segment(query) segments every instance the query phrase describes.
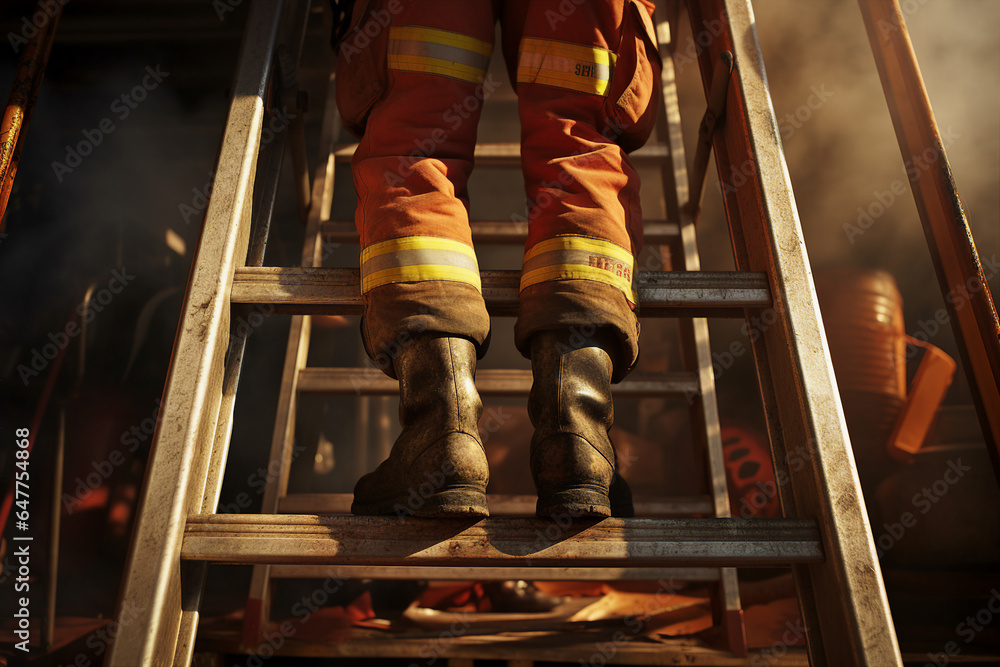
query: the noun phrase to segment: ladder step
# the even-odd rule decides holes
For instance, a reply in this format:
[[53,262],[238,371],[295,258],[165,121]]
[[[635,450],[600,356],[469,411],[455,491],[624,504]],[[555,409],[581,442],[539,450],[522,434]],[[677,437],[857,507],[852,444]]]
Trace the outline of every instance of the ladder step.
[[180,556],[188,560],[231,563],[413,566],[417,565],[464,566],[557,566],[571,562],[574,567],[759,566],[770,566],[823,561],[823,553],[816,521],[803,519],[571,519],[561,522],[539,519],[490,518],[479,520],[378,517],[330,517],[314,515],[255,515],[222,514],[189,517]]
[[295,579],[324,579],[328,578],[351,579],[418,580],[495,581],[529,580],[540,581],[625,581],[633,580],[714,582],[720,580],[720,569],[713,568],[550,567],[468,567],[398,566],[389,568],[379,565],[275,565],[270,567],[270,576],[274,578]]
[[[636,283],[642,315],[668,317],[692,316],[707,317],[743,317],[743,308],[762,308],[771,306],[770,290],[766,274],[757,272],[656,271],[639,273]],[[277,312],[297,314],[325,314],[358,315],[361,309],[359,269],[284,267],[245,267],[236,270],[231,296],[232,303],[271,305]],[[489,311],[496,316],[511,316],[517,313],[520,271],[482,271],[482,289]]]
[[[280,497],[278,513],[289,514],[350,514],[350,508],[353,498],[353,494],[315,493],[297,493]],[[636,497],[633,502],[636,513],[641,516],[683,516],[715,513],[714,503],[710,495],[668,498],[650,498]],[[532,495],[487,495],[490,514],[508,516],[534,516],[537,497]]]
[[[481,142],[476,145],[474,154],[476,166],[487,166],[516,167],[520,165],[520,144],[515,142]],[[633,152],[629,156],[630,161],[637,166],[647,166],[658,163],[669,158],[670,154],[667,145],[662,143],[650,143],[645,146]],[[336,160],[341,163],[350,162],[357,148],[357,143],[337,144],[334,152]],[[401,157],[402,164],[406,164],[405,158]]]
[[[476,244],[522,244],[526,242],[528,228],[526,224],[510,221],[474,221],[470,223],[473,239]],[[664,220],[645,220],[643,226],[643,237],[646,244],[659,245],[671,243],[679,238],[679,224]],[[326,221],[321,226],[321,231],[325,241],[346,244],[359,244],[359,236],[354,221]]]
[[[339,368],[307,367],[299,371],[298,390],[305,393],[376,395],[394,395],[398,393],[398,382],[387,376],[376,368]],[[700,392],[697,374],[692,372],[650,374],[633,373],[620,383],[611,388],[616,397],[654,397],[666,395],[692,395]],[[476,384],[481,396],[524,396],[528,394],[532,381],[531,370],[487,369],[476,373]]]

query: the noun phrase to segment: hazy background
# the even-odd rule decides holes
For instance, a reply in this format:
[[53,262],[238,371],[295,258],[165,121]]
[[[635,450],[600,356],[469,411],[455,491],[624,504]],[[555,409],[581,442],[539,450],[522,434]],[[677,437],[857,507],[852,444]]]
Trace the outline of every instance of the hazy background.
[[[125,269],[136,278],[95,317],[87,342],[87,368],[79,395],[63,381],[42,420],[32,466],[38,473],[38,531],[43,530],[45,475],[56,434],[57,406],[65,398],[68,416],[65,494],[75,495],[79,483],[118,448],[124,435],[155,413],[164,381],[190,263],[198,238],[202,215],[189,212],[211,181],[248,2],[221,16],[209,0],[144,1],[78,0],[68,3],[32,123],[0,242],[0,412],[5,434],[31,422],[52,364],[24,382],[18,370],[65,328],[89,284],[105,287],[114,270]],[[907,191],[852,244],[844,228],[905,173],[857,3],[840,0],[756,0],[753,5],[778,122],[800,109],[819,88],[830,97],[783,142],[811,263],[816,273],[843,266],[885,269],[895,277],[904,300],[908,333],[944,306],[912,198]],[[946,150],[983,260],[1000,253],[1000,2],[991,0],[910,0],[902,5],[941,133],[957,137]],[[64,575],[60,581],[60,614],[110,613],[127,542],[131,500],[141,479],[149,439],[144,439],[125,465],[116,466],[104,495],[84,494],[92,506],[64,517]],[[289,319],[275,316],[253,333],[247,357],[223,502],[231,504],[241,491],[251,492],[250,512],[260,507],[254,476],[265,463]],[[747,354],[719,379],[723,422],[760,426],[753,363]],[[699,235],[704,269],[731,269],[731,250],[712,166]],[[310,92],[309,134],[317,136],[324,72],[332,60],[322,18],[312,21],[300,83]],[[354,403],[317,406],[341,431],[329,488],[349,491],[358,470],[352,456]],[[285,173],[267,264],[295,265],[302,235]],[[519,187],[519,175],[494,176],[482,170],[472,182],[474,216],[504,220],[517,206],[492,199],[498,190]],[[694,62],[680,69],[681,103],[690,163],[705,100]],[[355,324],[317,334],[313,363],[356,361],[360,348]],[[0,90],[10,83],[16,57],[5,36],[20,32],[33,4],[13,2],[0,6]],[[516,140],[512,93],[506,87],[486,104],[483,138]],[[51,167],[106,116],[116,126],[79,166],[59,180]],[[147,67],[159,66],[170,75],[123,120],[115,116],[113,101],[141,81]],[[497,320],[487,367],[524,363],[512,353],[510,320]],[[713,350],[722,350],[741,337],[738,321],[712,321]],[[520,252],[516,249],[484,256],[483,266],[518,268]],[[968,404],[971,398],[960,364],[947,403]],[[357,249],[346,247],[334,251],[330,266],[357,266]],[[942,329],[930,340],[954,356],[958,353],[949,329]],[[10,437],[2,436],[0,466],[6,480],[12,456]],[[350,217],[350,196],[336,201],[334,218]],[[246,576],[239,568],[223,568],[215,582]],[[350,174],[340,168],[336,187],[350,192]],[[677,38],[684,53],[692,36],[686,22]],[[658,217],[656,197],[647,194],[646,216]],[[633,419],[639,409],[623,406],[620,415]],[[990,278],[994,295],[1000,291],[1000,276]],[[116,501],[126,508],[123,515],[113,513]]]

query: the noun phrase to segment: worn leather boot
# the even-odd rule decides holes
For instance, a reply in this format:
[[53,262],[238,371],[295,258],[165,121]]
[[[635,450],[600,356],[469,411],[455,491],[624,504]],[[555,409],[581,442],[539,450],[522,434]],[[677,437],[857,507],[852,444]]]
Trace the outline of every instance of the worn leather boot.
[[536,513],[539,517],[631,515],[631,494],[624,480],[616,474],[615,454],[608,432],[614,421],[611,391],[612,363],[610,342],[599,337],[581,341],[566,331],[546,331],[533,335],[531,342],[531,360],[534,379],[528,402],[529,415],[535,428],[530,450],[530,467],[538,494]]
[[351,512],[357,515],[386,515],[434,517],[488,516],[485,492],[489,477],[487,459],[478,432],[478,423],[483,407],[475,385],[476,351],[474,344],[466,338],[422,337],[405,346],[393,364],[400,383],[400,420],[402,431],[385,462],[357,482]]

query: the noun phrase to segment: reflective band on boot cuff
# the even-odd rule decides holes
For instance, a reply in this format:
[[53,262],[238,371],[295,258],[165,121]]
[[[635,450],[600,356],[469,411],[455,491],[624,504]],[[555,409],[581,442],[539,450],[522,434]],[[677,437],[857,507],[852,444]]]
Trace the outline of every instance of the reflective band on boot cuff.
[[523,38],[520,45],[517,78],[518,83],[535,83],[549,85],[602,96],[606,94],[617,55],[607,49],[595,46],[587,46],[537,38]]
[[556,280],[590,280],[608,284],[621,290],[630,304],[635,305],[638,300],[632,283],[634,260],[629,251],[609,241],[573,235],[561,235],[535,244],[524,256],[520,285],[521,291],[535,284]]
[[388,56],[388,65],[390,69],[401,71],[420,72],[450,77],[477,84],[485,77],[493,47],[487,42],[459,33],[425,27],[409,26],[391,28],[389,33]]
[[411,236],[381,241],[364,248],[361,254],[361,290],[363,294],[377,287],[392,283],[440,280],[458,282],[471,285],[481,292],[481,283],[477,260],[473,249],[461,242],[444,238],[425,236]]

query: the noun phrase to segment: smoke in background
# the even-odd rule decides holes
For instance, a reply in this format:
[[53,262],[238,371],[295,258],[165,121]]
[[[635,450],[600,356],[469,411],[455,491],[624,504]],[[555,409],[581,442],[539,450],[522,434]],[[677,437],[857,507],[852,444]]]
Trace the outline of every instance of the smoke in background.
[[[854,0],[753,0],[754,13],[773,101],[813,272],[844,266],[884,269],[894,275],[903,296],[908,333],[913,333],[944,306],[860,12]],[[997,114],[1000,85],[1000,3],[989,0],[902,0],[901,5],[955,178],[984,264],[1000,253],[1000,125]],[[708,268],[730,268],[732,259],[713,166],[700,235],[702,253]],[[693,153],[698,121],[704,109],[704,96],[695,64],[680,68],[681,98],[689,158]],[[712,321],[714,350],[742,337],[732,323]],[[947,402],[971,402],[961,365]],[[930,340],[957,359],[958,351],[949,328],[943,327]],[[690,27],[685,22],[678,40],[683,51],[691,43]],[[988,278],[996,299],[1000,274]]]
[[[29,135],[0,253],[0,344],[6,411],[14,392],[25,392],[15,407],[20,419],[32,410],[44,373],[24,389],[15,368],[63,328],[89,282],[108,279],[122,265],[138,277],[95,322],[92,371],[88,412],[104,416],[100,431],[93,422],[80,422],[71,445],[80,456],[79,470],[68,465],[66,482],[72,494],[77,476],[85,478],[131,428],[147,422],[162,388],[181,297],[162,302],[151,327],[157,339],[145,343],[145,365],[126,367],[136,341],[140,314],[164,288],[182,289],[202,218],[179,207],[201,208],[199,196],[208,186],[225,115],[224,90],[232,76],[242,16],[230,15],[220,22],[210,1],[156,5],[171,16],[148,23],[146,38],[106,43],[87,33],[125,18],[145,17],[147,3],[69,3]],[[816,271],[844,265],[888,269],[897,279],[905,301],[908,332],[944,305],[908,186],[859,236],[847,233],[893,184],[906,176],[860,14],[853,0],[755,0],[754,7],[775,109],[812,265]],[[942,133],[951,138],[947,151],[983,258],[1000,253],[1000,124],[997,117],[997,94],[1000,89],[1000,4],[994,0],[903,0],[907,22]],[[236,421],[265,436],[254,441],[236,433],[228,495],[244,491],[263,458],[273,420],[274,397],[266,391],[278,383],[285,324],[274,322],[254,334],[255,354],[248,354],[247,377],[254,377],[250,364],[271,364],[267,381],[243,383]],[[731,251],[713,168],[699,238],[706,269],[731,268]],[[681,101],[690,162],[705,100],[695,64],[681,68]],[[112,604],[118,574],[113,563],[93,585],[61,590],[61,610]],[[724,418],[737,413],[756,391],[750,354],[720,382]],[[59,180],[50,164],[66,160],[66,145],[78,143],[107,116],[117,126],[79,167]],[[171,75],[125,118],[111,104],[159,63]],[[741,336],[738,321],[712,321],[713,349],[724,350]],[[0,12],[5,30],[18,29],[23,12],[5,3]],[[9,82],[16,56],[5,45],[0,55],[0,81]],[[960,369],[949,402],[971,402]],[[950,331],[943,327],[931,341],[957,357]],[[165,245],[168,228],[187,242],[183,256]],[[283,258],[268,254],[271,265],[294,262],[297,240]],[[100,523],[80,541],[94,544],[103,538]],[[300,227],[286,222],[275,226],[297,239]],[[683,52],[692,34],[685,23],[678,38]],[[55,438],[52,430],[41,434],[40,452]],[[178,29],[179,21],[198,17],[195,28]],[[504,348],[499,335],[490,356],[496,358]],[[999,293],[1000,277],[992,276],[994,295]],[[281,187],[286,200],[292,190],[286,181]],[[92,17],[105,10],[108,24]],[[120,539],[115,554],[125,553]]]

